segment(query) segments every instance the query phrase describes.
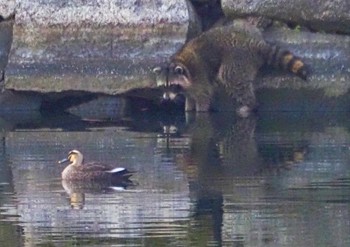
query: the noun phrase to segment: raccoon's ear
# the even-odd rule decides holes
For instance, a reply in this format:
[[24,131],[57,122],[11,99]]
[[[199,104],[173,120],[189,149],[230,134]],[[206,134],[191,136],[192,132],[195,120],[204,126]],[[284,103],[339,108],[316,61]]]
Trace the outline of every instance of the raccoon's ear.
[[184,66],[178,65],[174,68],[174,73],[178,75],[184,75],[185,73],[185,71],[183,67]]
[[162,68],[159,66],[155,67],[152,69],[152,71],[153,73],[157,75],[159,75],[161,72]]

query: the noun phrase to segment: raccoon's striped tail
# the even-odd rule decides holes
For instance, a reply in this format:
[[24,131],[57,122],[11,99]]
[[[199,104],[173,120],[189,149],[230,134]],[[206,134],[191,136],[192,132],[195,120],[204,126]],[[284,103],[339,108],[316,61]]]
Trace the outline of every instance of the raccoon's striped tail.
[[303,79],[303,80],[307,80],[307,78],[310,74],[310,69],[308,65],[304,63],[304,62],[301,58],[296,56],[291,52],[287,50],[281,49],[280,47],[276,46],[271,46],[268,53],[266,54],[267,56],[267,64],[276,68],[280,68],[284,70],[289,71],[294,74]]

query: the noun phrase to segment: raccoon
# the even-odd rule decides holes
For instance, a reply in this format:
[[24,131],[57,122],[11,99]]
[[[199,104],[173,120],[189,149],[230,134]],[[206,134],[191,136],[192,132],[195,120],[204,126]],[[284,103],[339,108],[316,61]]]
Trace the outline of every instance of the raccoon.
[[234,25],[227,25],[210,29],[187,43],[175,54],[171,57],[169,63],[162,67],[158,67],[154,69],[158,79],[157,85],[165,87],[164,97],[173,98],[179,93],[183,93],[186,97],[185,111],[211,111],[211,105],[215,91],[217,90],[218,86],[224,87],[226,92],[237,101],[238,105],[237,112],[243,115],[253,110],[256,105],[256,101],[253,83],[260,68],[265,64],[277,68],[289,71],[303,79],[306,80],[309,73],[309,68],[301,59],[290,52],[282,49],[277,46],[267,43],[262,36],[261,32],[255,27],[250,27],[238,28]]

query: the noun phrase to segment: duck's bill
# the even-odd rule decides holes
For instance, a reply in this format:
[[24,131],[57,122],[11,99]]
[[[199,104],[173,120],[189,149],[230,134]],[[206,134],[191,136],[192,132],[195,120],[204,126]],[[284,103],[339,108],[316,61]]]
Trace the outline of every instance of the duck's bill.
[[64,159],[60,160],[57,162],[60,164],[70,161],[68,160],[70,159],[66,158]]

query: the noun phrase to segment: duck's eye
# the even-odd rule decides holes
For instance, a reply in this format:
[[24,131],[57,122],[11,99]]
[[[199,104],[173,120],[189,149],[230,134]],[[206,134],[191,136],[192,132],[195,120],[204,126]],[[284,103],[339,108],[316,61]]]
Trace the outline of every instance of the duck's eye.
[[184,70],[182,66],[176,66],[174,70],[175,73],[179,75],[183,75],[184,74]]

